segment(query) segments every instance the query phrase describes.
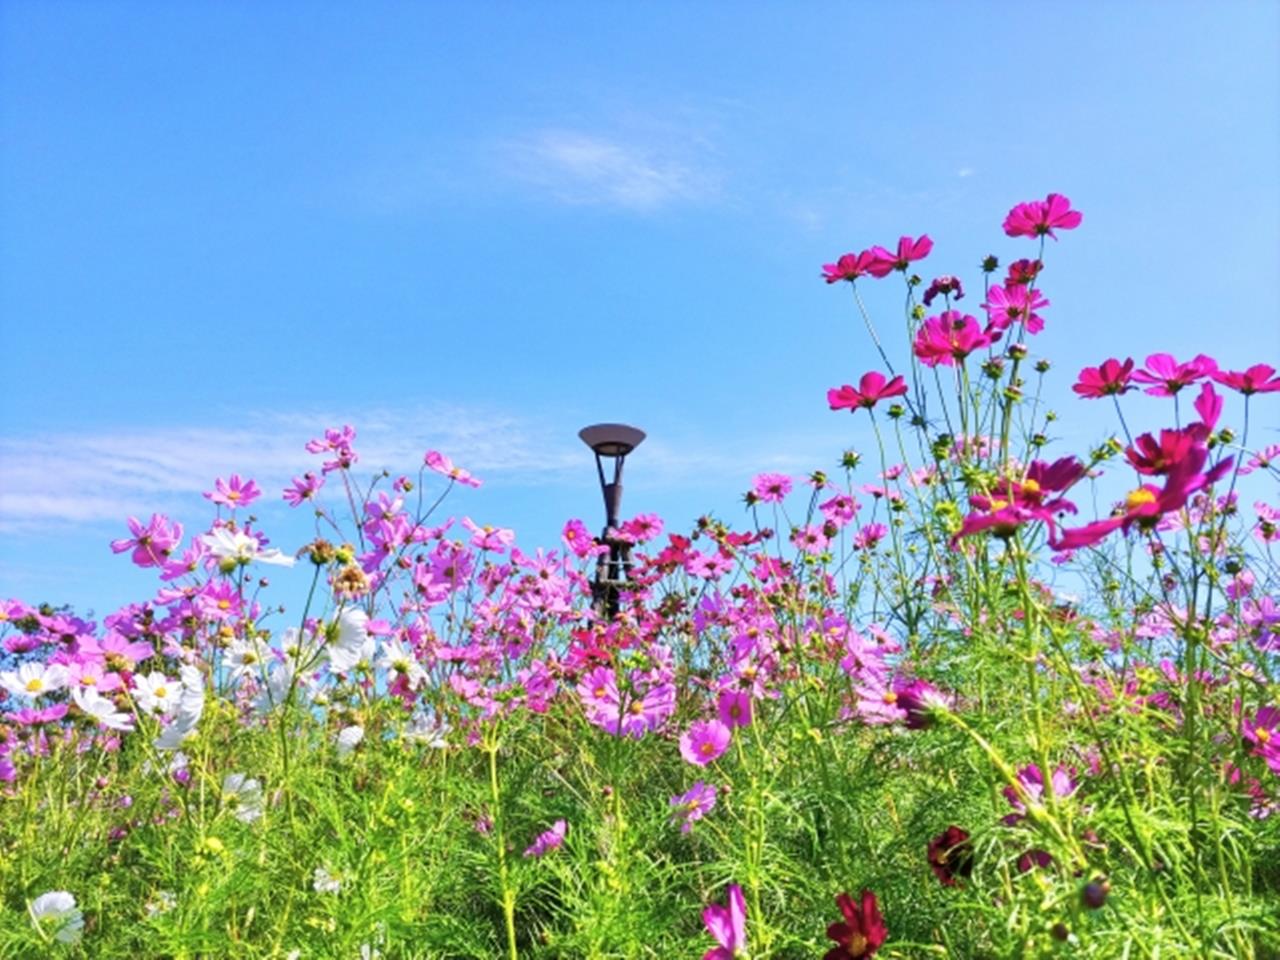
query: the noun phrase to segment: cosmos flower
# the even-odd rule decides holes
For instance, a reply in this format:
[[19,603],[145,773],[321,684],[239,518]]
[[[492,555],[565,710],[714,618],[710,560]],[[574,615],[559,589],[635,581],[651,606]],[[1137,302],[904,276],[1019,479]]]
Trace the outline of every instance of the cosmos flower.
[[424,463],[427,467],[457,483],[474,488],[478,488],[482,485],[482,481],[475,477],[468,471],[460,467],[455,466],[451,459],[438,451],[430,450],[424,456]]
[[911,263],[926,258],[933,248],[933,242],[926,234],[916,239],[906,236],[900,238],[896,252],[892,252],[880,246],[873,246],[869,252],[870,259],[866,270],[873,276],[882,277],[895,270],[905,272]]
[[702,960],[736,960],[747,955],[746,906],[741,886],[730,883],[726,905],[710,904],[703,909],[702,918],[707,931],[716,941],[718,945],[704,953]]
[[1081,370],[1077,383],[1071,388],[1080,396],[1093,399],[1122,394],[1135,389],[1130,383],[1134,365],[1131,357],[1122,362],[1112,358],[1105,361],[1098,367],[1087,367]]
[[835,264],[824,264],[822,268],[824,280],[829,284],[844,281],[853,282],[859,277],[868,273],[874,258],[872,251],[867,250],[855,255],[851,253],[840,256]]
[[51,891],[40,896],[30,903],[29,912],[33,922],[43,937],[65,944],[74,944],[80,940],[83,932],[84,920],[82,912],[78,909],[74,896],[67,891]]
[[563,818],[555,821],[552,828],[540,834],[528,848],[524,851],[523,856],[527,858],[541,857],[563,845],[567,830],[567,823]]
[[974,850],[968,833],[955,825],[949,825],[943,833],[931,839],[928,844],[927,855],[930,867],[939,881],[944,886],[955,886],[958,878],[967,878],[971,875],[974,864]]
[[679,823],[682,833],[689,833],[694,822],[701,819],[716,806],[717,792],[715,786],[699,781],[683,794],[671,797],[670,804],[673,808],[669,821],[674,824]]
[[264,550],[260,548],[260,540],[239,530],[232,530],[225,526],[218,526],[208,534],[202,535],[200,539],[214,556],[221,561],[243,565],[255,562],[290,567],[296,562],[295,558],[284,554],[276,548]]
[[718,720],[694,721],[689,730],[680,737],[679,746],[681,755],[687,762],[699,766],[705,766],[720,757],[728,747],[731,740],[731,729]]
[[836,904],[845,920],[830,925],[827,930],[827,937],[835,942],[836,946],[827,951],[822,960],[861,960],[872,957],[885,942],[888,930],[880,913],[875,893],[863,888],[856,903],[847,892],[836,896]]
[[232,509],[246,507],[261,496],[262,491],[253,479],[245,481],[237,474],[232,474],[227,481],[220,478],[215,479],[215,491],[202,493],[204,497],[216,504],[224,505]]
[[828,390],[827,396],[830,409],[834,411],[848,409],[852,412],[861,408],[872,409],[880,400],[905,395],[909,390],[902,375],[897,375],[888,381],[880,372],[872,371],[862,375],[857,389],[847,384]]
[[1071,209],[1069,199],[1060,194],[1052,193],[1043,201],[1034,201],[1017,204],[1008,214],[1003,225],[1006,235],[1012,237],[1025,236],[1034,238],[1047,235],[1056,240],[1055,229],[1075,229],[1082,221],[1082,214]]

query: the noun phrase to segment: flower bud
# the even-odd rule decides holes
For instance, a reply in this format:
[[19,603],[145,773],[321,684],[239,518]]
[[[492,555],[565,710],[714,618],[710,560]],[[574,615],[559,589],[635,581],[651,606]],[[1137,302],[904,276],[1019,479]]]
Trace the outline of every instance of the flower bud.
[[984,273],[994,273],[999,267],[999,259],[993,255],[988,255],[981,261],[981,268]]

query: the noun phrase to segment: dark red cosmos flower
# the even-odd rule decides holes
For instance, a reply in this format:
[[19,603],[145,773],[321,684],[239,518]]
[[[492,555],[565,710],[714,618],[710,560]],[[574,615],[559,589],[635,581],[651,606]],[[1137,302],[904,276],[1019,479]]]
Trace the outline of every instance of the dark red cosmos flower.
[[1072,387],[1073,391],[1085,398],[1098,398],[1126,393],[1134,389],[1130,382],[1134,366],[1133,358],[1127,358],[1123,363],[1112,358],[1105,361],[1098,367],[1086,367],[1080,372],[1078,382]]
[[1043,267],[1041,260],[1033,260],[1023,258],[1009,265],[1005,286],[1016,284],[1029,284],[1034,281]]
[[884,277],[894,270],[905,271],[910,263],[925,258],[932,250],[933,242],[926,234],[914,240],[908,236],[901,237],[895,254],[882,246],[873,246],[869,252],[871,258],[866,271],[876,277]]
[[835,264],[824,264],[822,268],[824,278],[829,285],[843,280],[852,282],[859,277],[868,273],[873,260],[873,251],[867,250],[855,255],[851,253],[840,256]]
[[929,864],[935,875],[944,886],[955,886],[957,877],[970,878],[974,863],[974,853],[969,834],[958,826],[949,825],[944,832],[929,841],[927,852]]
[[888,380],[880,373],[873,371],[862,375],[857,389],[847,384],[838,389],[833,388],[828,391],[828,400],[831,410],[848,409],[852,412],[859,408],[871,409],[882,399],[905,395],[909,391],[901,374]]
[[1218,382],[1247,396],[1256,393],[1280,392],[1280,377],[1276,377],[1276,370],[1268,364],[1256,364],[1243,371],[1215,371],[1211,376]]
[[872,957],[887,938],[887,928],[879,911],[875,894],[864,888],[860,894],[860,902],[856,904],[847,892],[836,896],[836,903],[844,918],[844,922],[832,923],[827,930],[827,936],[837,944],[825,954],[823,960],[859,960]]
[[923,303],[928,307],[938,295],[952,296],[956,300],[963,298],[963,287],[960,279],[950,275],[944,275],[933,280],[923,296]]

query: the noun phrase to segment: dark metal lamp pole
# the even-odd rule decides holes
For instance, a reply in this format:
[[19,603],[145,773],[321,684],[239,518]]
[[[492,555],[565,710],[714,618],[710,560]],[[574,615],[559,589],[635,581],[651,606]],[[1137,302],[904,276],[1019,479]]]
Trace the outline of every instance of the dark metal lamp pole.
[[[621,424],[606,423],[584,427],[578,435],[594,452],[606,513],[606,522],[601,541],[609,547],[609,552],[598,557],[593,589],[594,606],[598,614],[611,620],[617,617],[619,606],[619,590],[628,580],[630,564],[630,545],[610,534],[617,529],[622,496],[622,475],[625,457],[645,439],[645,433],[637,428]],[[605,459],[612,460],[612,480],[606,475]]]

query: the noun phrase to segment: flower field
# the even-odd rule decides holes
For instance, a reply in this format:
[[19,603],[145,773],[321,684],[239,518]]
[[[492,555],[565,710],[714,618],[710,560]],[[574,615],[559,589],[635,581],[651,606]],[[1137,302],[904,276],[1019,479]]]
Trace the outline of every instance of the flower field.
[[[827,391],[830,415],[872,432],[874,447],[840,452],[808,477],[760,473],[737,528],[710,516],[679,532],[643,513],[598,536],[573,519],[552,549],[522,549],[512,532],[448,515],[475,511],[481,480],[436,450],[398,475],[361,473],[357,430],[343,425],[299,446],[299,476],[281,493],[237,474],[214,480],[197,529],[169,515],[129,519],[110,549],[157,578],[151,596],[93,622],[28,599],[0,600],[0,957],[473,958],[866,958],[965,957],[1280,958],[1280,609],[1276,606],[1280,447],[1269,446],[1280,379],[1272,367],[1207,356],[1104,357],[1071,378],[1051,368],[1053,246],[1085,240],[1082,214],[1053,194],[1012,207],[997,238],[1013,255],[987,258],[972,276],[924,275],[934,244],[927,235],[847,254],[821,269],[833,295],[844,294],[877,367]],[[279,497],[316,521],[309,543],[272,543],[253,506]],[[1082,404],[1106,408],[1114,431],[1091,449],[1064,449],[1055,425]],[[626,545],[631,566],[612,618],[592,577],[611,545]],[[281,606],[266,577],[275,565],[306,568],[310,590],[302,607]],[[858,292],[869,284],[902,284],[903,314],[873,318]],[[1160,398],[1161,419],[1135,423],[1129,393]]]

